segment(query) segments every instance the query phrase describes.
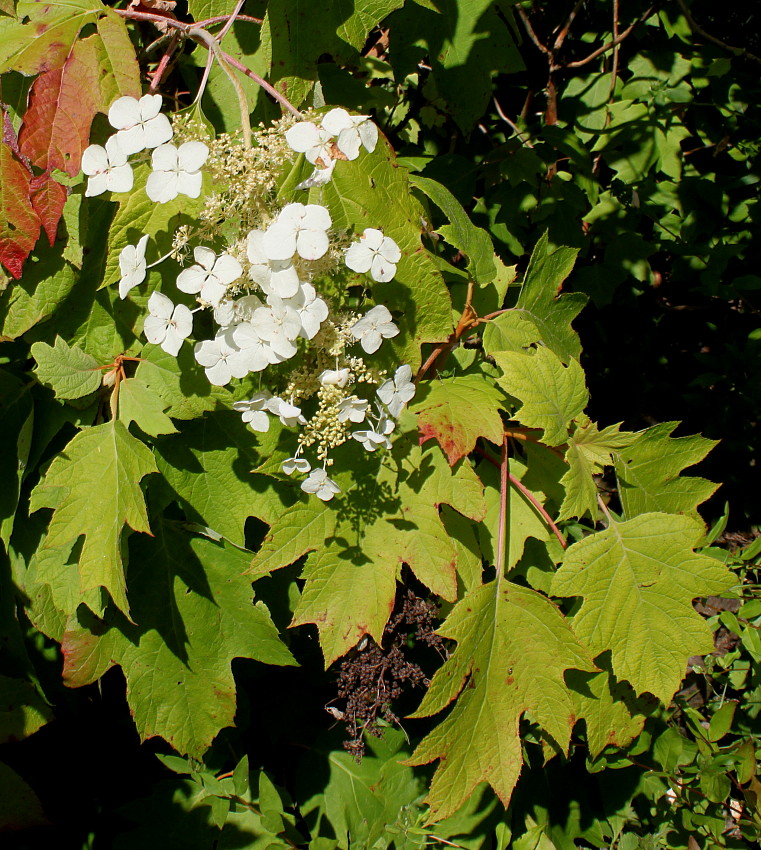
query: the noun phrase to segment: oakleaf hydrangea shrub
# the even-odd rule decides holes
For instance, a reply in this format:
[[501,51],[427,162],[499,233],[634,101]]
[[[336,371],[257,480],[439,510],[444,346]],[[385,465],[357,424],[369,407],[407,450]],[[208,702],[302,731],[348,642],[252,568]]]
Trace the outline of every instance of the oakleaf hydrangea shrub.
[[[86,148],[82,169],[88,177],[86,195],[133,191],[132,157],[150,154],[151,171],[143,190],[152,203],[165,204],[180,195],[204,199],[198,219],[176,231],[171,253],[147,266],[148,233],[119,252],[119,296],[123,299],[146,281],[148,270],[165,261],[183,265],[176,277],[176,291],[193,296],[197,307],[174,302],[170,294],[151,291],[143,326],[144,338],[176,357],[186,339],[211,384],[224,387],[234,381],[247,381],[256,387],[250,398],[233,404],[251,430],[266,434],[273,418],[297,433],[296,452],[280,465],[285,475],[304,477],[300,489],[326,502],[341,491],[326,471],[333,463],[332,450],[353,438],[369,452],[390,448],[396,421],[415,392],[411,368],[403,363],[390,378],[372,359],[384,341],[400,333],[386,304],[373,304],[365,288],[360,311],[348,289],[357,285],[346,270],[384,284],[393,280],[402,253],[394,240],[373,226],[356,235],[334,229],[329,209],[321,203],[279,201],[275,180],[302,152],[315,171],[296,188],[303,194],[330,181],[336,167],[351,169],[363,150],[372,153],[378,142],[378,127],[367,117],[335,107],[313,121],[295,121],[290,116],[254,133],[250,148],[226,135],[202,141],[199,127],[179,120],[176,134],[165,114],[160,113],[161,96],[147,94],[140,99],[121,97],[109,108],[108,119],[115,132],[104,144]],[[212,338],[194,336],[194,314],[208,312],[216,329]]]

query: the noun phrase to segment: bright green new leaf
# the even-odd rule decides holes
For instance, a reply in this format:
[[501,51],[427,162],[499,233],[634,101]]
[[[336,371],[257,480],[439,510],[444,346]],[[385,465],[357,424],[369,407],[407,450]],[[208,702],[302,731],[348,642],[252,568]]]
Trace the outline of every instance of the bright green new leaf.
[[468,257],[468,268],[475,283],[486,284],[493,280],[498,272],[493,259],[494,251],[492,242],[487,232],[481,228],[474,225],[459,202],[452,193],[439,182],[417,175],[411,175],[409,179],[412,185],[423,191],[444,213],[451,223],[438,228],[437,232],[449,243]]
[[127,426],[133,421],[144,432],[154,437],[163,434],[176,433],[177,430],[171,420],[164,412],[167,405],[155,391],[150,388],[139,378],[135,377],[121,381],[118,388],[118,417]]
[[588,394],[584,381],[584,373],[578,361],[570,360],[567,368],[549,348],[539,347],[531,354],[512,352],[502,352],[492,355],[504,374],[496,380],[509,393],[523,403],[513,416],[523,425],[544,430],[544,442],[552,446],[564,444],[568,439],[568,425],[573,418],[582,412],[588,401]]
[[392,148],[381,138],[373,154],[361,153],[359,159],[351,163],[338,162],[331,182],[320,190],[319,202],[330,206],[334,229],[350,229],[358,236],[368,227],[380,229],[397,243],[402,253],[395,277],[390,283],[373,283],[373,294],[376,300],[387,305],[401,331],[400,335],[385,343],[381,351],[393,351],[394,362],[410,364],[414,372],[420,364],[420,344],[445,340],[452,331],[451,301],[442,277],[432,257],[421,245],[423,208],[412,194],[405,169],[397,166]]
[[530,259],[516,307],[524,316],[535,324],[540,334],[541,341],[566,363],[579,358],[581,350],[579,339],[571,324],[586,302],[586,296],[580,293],[558,294],[563,283],[573,269],[578,249],[551,245],[546,231],[539,239]]
[[713,642],[711,630],[690,604],[695,597],[722,592],[736,581],[733,574],[715,560],[692,551],[704,532],[699,523],[688,517],[649,512],[626,522],[611,521],[609,528],[577,542],[566,551],[564,561],[552,583],[552,596],[584,597],[583,605],[573,619],[574,632],[596,655],[610,649],[612,670],[618,679],[626,679],[639,694],[647,690],[663,702],[668,703],[683,677],[687,658],[691,655],[712,652]]
[[682,470],[701,461],[718,442],[698,435],[671,439],[671,434],[677,426],[678,422],[665,422],[650,428],[638,435],[635,442],[618,455],[615,466],[621,503],[626,516],[630,518],[649,511],[658,511],[677,514],[685,514],[698,518],[697,507],[714,493],[719,485],[699,477],[679,476]]
[[251,582],[242,575],[250,556],[234,547],[188,536],[170,523],[158,521],[155,538],[132,538],[129,574],[130,588],[133,598],[132,623],[117,615],[109,617],[109,627],[89,615],[68,628],[62,639],[65,655],[64,679],[69,686],[78,687],[97,680],[114,664],[121,666],[127,682],[127,698],[142,740],[160,735],[181,753],[200,758],[220,729],[232,724],[236,708],[235,685],[231,670],[233,657],[253,658],[267,664],[292,665],[296,663],[280,639],[265,606],[253,604]]
[[436,715],[457,697],[457,703],[447,717],[418,746],[408,763],[421,765],[441,758],[427,798],[431,820],[439,820],[453,814],[481,781],[487,780],[506,807],[523,766],[519,724],[524,712],[541,725],[562,750],[566,750],[576,718],[572,697],[563,679],[568,669],[594,670],[587,652],[578,642],[565,618],[553,603],[535,591],[498,579],[473,591],[456,605],[438,633],[457,642],[456,650],[435,675],[415,717]]
[[634,434],[619,432],[620,423],[610,426],[599,431],[596,424],[584,417],[584,421],[578,425],[569,438],[565,459],[570,468],[561,480],[566,494],[561,507],[558,519],[563,520],[572,517],[582,517],[586,512],[593,520],[597,514],[597,502],[598,488],[593,476],[602,473],[605,467],[611,464],[613,455],[631,444],[636,438]]
[[126,614],[129,610],[121,551],[122,528],[125,524],[134,530],[151,534],[144,499],[139,483],[144,476],[158,471],[151,452],[144,444],[131,435],[119,420],[108,422],[80,431],[53,461],[43,478],[34,489],[31,497],[30,514],[42,508],[54,508],[53,514],[43,548],[58,547],[73,543],[81,536],[85,536],[78,564],[81,592],[100,586],[106,589],[118,607]]
[[53,346],[40,342],[33,344],[31,349],[32,355],[37,362],[37,375],[41,383],[52,388],[58,398],[67,399],[80,398],[96,391],[101,386],[102,374],[97,361],[77,347],[71,347],[58,335]]
[[496,352],[511,351],[521,351],[541,340],[541,334],[535,323],[528,318],[521,312],[510,310],[486,322],[483,338],[484,352],[490,355]]
[[478,437],[483,437],[501,446],[503,426],[499,410],[505,403],[503,395],[485,375],[468,375],[432,381],[420,388],[414,404],[410,406],[410,411],[417,415],[421,443],[434,437],[446,454],[451,465],[473,450]]

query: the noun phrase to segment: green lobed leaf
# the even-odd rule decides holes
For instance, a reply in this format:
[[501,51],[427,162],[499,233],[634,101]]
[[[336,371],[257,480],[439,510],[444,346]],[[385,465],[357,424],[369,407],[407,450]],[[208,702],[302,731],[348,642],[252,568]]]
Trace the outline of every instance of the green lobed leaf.
[[310,552],[302,577],[307,581],[294,615],[294,624],[317,623],[327,666],[369,633],[379,643],[394,601],[397,576],[402,565],[407,563],[419,579],[439,595],[451,600],[456,599],[456,569],[458,549],[442,524],[438,506],[446,504],[475,520],[483,518],[484,509],[482,485],[468,465],[462,462],[451,470],[438,446],[418,447],[413,431],[397,438],[390,453],[381,458],[367,455],[357,444],[346,445],[336,461],[336,478],[343,492],[329,504],[305,497],[276,518],[250,568],[257,575],[285,566]]
[[164,434],[176,433],[177,430],[171,420],[164,412],[167,406],[165,402],[139,378],[135,377],[121,381],[119,385],[118,408],[118,418],[128,427],[130,422],[134,422],[145,433],[155,437]]
[[483,335],[484,353],[491,355],[496,352],[511,351],[521,351],[541,340],[541,334],[535,323],[520,312],[509,310],[487,321]]
[[162,399],[166,406],[166,414],[174,419],[189,420],[203,416],[205,412],[213,410],[219,405],[230,406],[233,398],[227,389],[211,385],[203,370],[195,360],[189,346],[184,346],[176,358],[166,352],[159,346],[148,344],[141,350],[141,358],[135,376]]
[[330,208],[335,230],[348,229],[359,235],[368,227],[380,229],[397,243],[402,253],[394,280],[384,284],[373,283],[373,294],[378,303],[385,303],[394,314],[401,334],[384,345],[392,349],[396,362],[409,364],[414,372],[420,364],[420,344],[446,340],[452,331],[451,303],[447,289],[432,257],[421,245],[423,209],[411,193],[406,170],[396,165],[393,149],[381,138],[374,152],[370,154],[364,152],[352,163],[337,163],[332,181],[321,189],[322,202]]
[[181,424],[179,434],[162,438],[156,442],[157,460],[160,471],[181,501],[202,523],[238,545],[244,545],[246,520],[253,515],[272,526],[285,507],[283,490],[273,484],[272,479],[252,471],[265,460],[257,450],[257,438],[235,411],[219,410],[204,419]]
[[132,537],[129,573],[130,590],[134,600],[131,623],[115,613],[107,624],[85,615],[80,622],[71,622],[61,640],[65,659],[64,682],[74,688],[98,680],[114,663],[122,667],[127,683],[127,697],[141,740],[160,735],[181,753],[200,758],[219,730],[232,724],[236,708],[235,685],[231,669],[233,657],[253,658],[267,664],[292,665],[296,663],[281,640],[265,606],[253,604],[251,582],[241,575],[250,556],[232,546],[190,537],[171,524],[160,520],[155,523],[156,538]]
[[410,183],[424,192],[445,214],[451,223],[438,228],[437,232],[450,244],[468,257],[468,269],[475,283],[486,284],[493,280],[498,273],[493,259],[494,249],[487,231],[473,224],[460,203],[448,189],[436,181],[417,175],[410,175]]
[[0,491],[0,538],[7,544],[12,530],[21,490],[21,484],[27,467],[34,423],[34,413],[32,397],[29,386],[5,369],[0,368],[0,439],[4,448],[0,456],[0,480],[2,484]]
[[546,231],[540,238],[535,247],[525,274],[516,308],[537,327],[542,342],[566,363],[580,356],[581,348],[578,336],[572,328],[571,323],[587,301],[586,296],[580,293],[557,294],[573,268],[579,250],[573,248],[551,245]]
[[502,441],[503,425],[499,411],[504,405],[503,395],[485,375],[467,375],[459,377],[445,378],[426,383],[409,409],[417,416],[421,444],[434,437],[446,454],[451,466],[473,450],[478,437],[484,437],[499,445]]
[[558,516],[559,520],[575,517],[582,517],[586,512],[594,520],[597,515],[597,504],[598,488],[593,476],[602,473],[605,467],[611,464],[616,453],[630,445],[636,438],[634,434],[619,432],[620,423],[609,426],[600,431],[595,423],[583,417],[585,421],[578,423],[569,439],[565,459],[569,465],[569,469],[560,481],[565,490],[565,496]]
[[496,6],[489,0],[471,0],[467,4],[455,0],[435,0],[435,2],[415,5],[409,3],[391,18],[390,45],[396,79],[401,82],[405,74],[414,73],[418,62],[425,58],[430,64],[437,91],[446,102],[447,110],[466,135],[486,110],[493,91],[492,76],[498,72],[513,73],[523,70],[524,65],[508,24]]
[[698,518],[697,507],[714,493],[719,485],[699,477],[679,476],[682,470],[701,461],[718,442],[698,435],[676,438],[670,436],[679,423],[675,422],[665,422],[648,429],[638,435],[635,441],[617,456],[615,467],[621,504],[625,515],[629,518],[650,511],[689,515]]
[[735,576],[713,559],[692,551],[702,536],[701,525],[690,517],[648,512],[625,522],[610,521],[610,527],[576,543],[566,551],[563,563],[553,579],[551,591],[554,596],[583,597],[582,606],[573,618],[573,630],[595,655],[610,650],[612,671],[618,679],[626,679],[638,693],[648,691],[667,704],[683,678],[687,658],[692,655],[712,652],[713,642],[711,630],[690,604],[695,597],[721,592],[734,584]]
[[486,780],[506,807],[524,764],[518,724],[525,713],[541,725],[562,750],[566,750],[576,718],[572,697],[563,678],[568,669],[594,670],[591,660],[557,607],[543,595],[500,579],[476,589],[458,603],[438,631],[442,636],[457,641],[457,648],[436,674],[414,718],[435,715],[457,698],[455,706],[447,716],[418,746],[407,764],[425,764],[441,758],[426,799],[431,809],[428,820],[439,820],[452,814],[463,804],[479,782]]
[[37,375],[40,382],[53,389],[57,398],[66,399],[77,399],[95,392],[101,385],[102,373],[96,360],[76,346],[71,347],[58,335],[53,346],[40,342],[34,343],[31,348],[32,355],[37,362]]
[[78,564],[81,592],[100,586],[106,589],[118,607],[125,613],[129,611],[121,552],[122,527],[126,524],[134,530],[151,534],[143,496],[139,482],[146,475],[158,471],[150,450],[130,434],[120,421],[111,421],[80,431],[53,461],[44,477],[32,491],[30,514],[42,508],[54,508],[44,548],[57,547],[72,543],[84,534],[85,538]]
[[[19,0],[16,10],[17,18],[4,32],[0,44],[0,74],[11,70],[30,75],[62,67],[81,29],[89,23],[94,23],[107,10],[99,0]],[[22,23],[27,18],[29,23]]]
[[552,446],[564,444],[568,439],[568,425],[573,418],[582,412],[588,401],[588,394],[584,381],[584,373],[578,361],[570,360],[567,368],[549,348],[539,347],[531,354],[512,352],[499,352],[492,355],[504,374],[496,380],[506,391],[517,398],[523,404],[513,416],[522,424],[529,427],[541,428],[544,432],[543,441]]
[[11,741],[19,741],[33,734],[52,719],[52,713],[48,705],[31,683],[22,679],[8,677],[0,673],[0,743]]
[[77,274],[73,268],[59,257],[45,251],[44,255],[38,261],[27,263],[22,279],[5,289],[0,295],[0,332],[4,339],[17,339],[36,325],[49,319],[73,289],[77,281]]
[[142,91],[139,66],[135,54],[135,50],[130,39],[125,20],[109,8],[106,15],[98,19],[97,25],[100,38],[96,45],[100,75],[100,91],[101,111],[106,112],[115,99],[122,96],[140,98]]

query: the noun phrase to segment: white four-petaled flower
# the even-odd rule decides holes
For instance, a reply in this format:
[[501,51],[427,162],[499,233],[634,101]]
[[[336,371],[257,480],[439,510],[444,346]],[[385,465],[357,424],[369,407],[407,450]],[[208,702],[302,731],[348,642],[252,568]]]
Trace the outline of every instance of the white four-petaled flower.
[[153,292],[148,301],[149,316],[145,320],[143,329],[146,337],[150,343],[160,345],[163,350],[173,356],[177,356],[183,341],[191,334],[193,321],[191,311],[187,306],[180,304],[175,306],[171,300],[160,292]]
[[378,138],[378,128],[366,115],[351,115],[343,108],[333,108],[323,117],[322,127],[330,133],[337,137],[336,145],[342,154],[349,160],[355,160],[359,155],[359,150],[361,145],[365,147],[368,152],[372,152],[376,146]]
[[402,365],[396,371],[393,379],[386,380],[377,391],[378,398],[386,405],[391,416],[397,418],[406,404],[412,399],[417,389],[412,381],[412,371],[410,365]]
[[289,128],[285,135],[286,142],[296,152],[304,153],[306,158],[309,162],[322,168],[327,168],[331,160],[331,150],[333,142],[333,134],[311,122],[300,122]]
[[389,449],[391,448],[391,442],[387,435],[392,433],[395,427],[395,423],[382,413],[374,428],[366,430],[358,431],[353,432],[351,436],[356,440],[361,443],[366,450],[373,453],[377,448],[382,447]]
[[130,290],[140,284],[146,277],[147,268],[145,254],[148,237],[147,233],[138,242],[136,246],[128,245],[119,253],[119,262],[121,277],[119,284],[119,296],[123,300]]
[[179,148],[171,144],[163,144],[154,150],[152,156],[152,173],[147,177],[146,192],[151,201],[165,203],[174,199],[180,193],[192,198],[199,197],[202,186],[202,175],[200,171],[209,154],[209,149],[204,143],[197,141],[184,142]]
[[117,192],[128,192],[133,188],[134,178],[131,166],[127,162],[127,155],[121,147],[116,136],[112,136],[105,142],[105,147],[98,145],[89,145],[83,153],[81,163],[82,171],[89,177],[85,197],[91,197],[99,195],[106,191]]
[[229,284],[238,279],[242,274],[242,268],[239,262],[233,257],[227,254],[221,254],[218,258],[211,249],[198,245],[194,250],[194,258],[197,264],[182,271],[177,278],[176,285],[181,291],[192,294],[199,294],[201,299],[212,306],[217,306],[225,295]]
[[292,203],[285,206],[278,215],[277,219],[265,232],[261,245],[264,255],[271,261],[279,261],[290,260],[296,252],[305,260],[315,260],[321,258],[328,251],[329,241],[326,231],[331,227],[331,218],[327,209],[321,205],[311,204]]
[[267,407],[267,403],[271,397],[269,392],[264,391],[256,394],[249,400],[244,400],[233,402],[233,410],[241,413],[243,422],[249,425],[252,430],[264,433],[268,431],[270,422]]
[[204,340],[196,344],[194,351],[195,359],[205,370],[209,382],[217,386],[223,386],[229,383],[232,377],[241,378],[245,376],[249,370],[243,354],[233,341],[228,331],[222,331],[213,339]]
[[390,311],[383,305],[376,305],[365,316],[357,321],[351,328],[351,332],[355,339],[359,340],[364,351],[371,354],[378,350],[384,338],[390,338],[396,336],[399,332],[398,327],[393,323]]
[[340,401],[337,417],[340,423],[350,421],[356,423],[361,423],[365,418],[370,403],[353,395]]
[[315,495],[318,498],[326,502],[332,499],[334,495],[341,492],[337,484],[329,478],[325,470],[321,468],[312,470],[306,481],[301,483],[301,488],[304,492]]
[[147,148],[154,148],[167,142],[172,138],[173,132],[170,122],[166,115],[160,113],[162,102],[161,95],[146,94],[138,100],[128,96],[119,97],[109,108],[108,119],[112,127],[119,131],[116,136],[122,149],[126,155],[137,153]]
[[267,406],[270,411],[279,417],[282,424],[288,427],[292,427],[298,424],[306,424],[306,420],[303,416],[300,408],[290,403],[279,397],[273,397],[268,401]]
[[389,237],[384,236],[380,230],[373,228],[366,228],[360,238],[359,242],[353,243],[347,250],[345,256],[345,262],[348,268],[359,273],[370,273],[371,277],[378,282],[387,282],[393,279],[396,273],[396,265],[401,257],[401,251],[395,242]]

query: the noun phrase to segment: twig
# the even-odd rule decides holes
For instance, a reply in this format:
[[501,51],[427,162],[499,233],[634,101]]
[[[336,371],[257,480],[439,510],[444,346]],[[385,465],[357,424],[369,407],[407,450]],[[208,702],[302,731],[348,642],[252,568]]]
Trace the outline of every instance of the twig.
[[[199,104],[207,86],[213,62],[213,53],[210,49],[202,78],[196,95],[195,102]],[[226,18],[224,27],[216,35],[217,41],[220,45],[222,40],[229,30],[246,0],[239,0],[231,15]]]
[[564,550],[568,545],[557,526],[544,507],[528,489],[516,478],[510,472],[509,477],[510,482],[526,497],[540,514],[559,541]]
[[438,358],[454,349],[465,332],[477,326],[481,321],[472,308],[472,300],[474,292],[474,284],[471,280],[468,284],[466,302],[462,314],[454,331],[445,342],[438,345],[427,359],[418,372],[414,382],[416,386],[434,364]]
[[212,51],[220,66],[228,77],[235,90],[238,99],[241,116],[241,126],[243,134],[243,146],[248,149],[252,147],[252,137],[247,99],[241,83],[233,73],[229,65],[226,61],[216,39],[205,30],[193,27],[187,33],[188,37],[200,43],[204,43],[210,51]]
[[552,53],[540,40],[536,34],[524,9],[519,4],[516,9],[530,38],[538,49],[549,57],[552,57]]
[[[197,22],[194,26],[201,27],[206,27],[228,21],[230,17],[229,15],[220,15]],[[262,24],[263,20],[252,16],[239,14],[235,17],[235,21],[251,22],[252,23]]]
[[598,504],[606,518],[608,522],[609,527],[613,522],[612,518],[608,509],[604,502],[599,494],[598,494],[597,498]]
[[228,18],[228,19],[222,29],[215,36],[219,44],[232,26],[246,0],[238,0],[236,6]]
[[619,44],[640,24],[652,16],[659,4],[657,3],[649,7],[649,9],[638,18],[628,27],[616,37],[588,55],[584,59],[578,60],[554,67],[553,70],[559,70],[562,68],[575,68],[580,67],[592,61]]
[[[618,74],[619,52],[619,45],[617,42],[613,48],[613,56],[611,72],[611,81],[609,93],[609,100],[612,99],[615,89]],[[613,0],[613,32],[614,40],[618,38],[620,33],[619,16],[619,0]],[[606,117],[606,126],[608,124],[610,112]]]
[[554,51],[556,52],[561,48],[575,18],[583,4],[585,0],[577,0],[577,2],[569,14],[565,24],[556,38],[554,45]]
[[493,101],[496,110],[499,116],[504,122],[508,124],[522,143],[528,148],[532,148],[534,147],[531,141],[523,136],[516,124],[504,113],[495,95]]
[[165,51],[160,60],[152,76],[149,91],[152,93],[156,91],[168,67],[170,61],[176,49],[180,37],[178,32],[174,31],[170,38]]
[[[233,57],[220,50],[219,54],[224,62],[240,71],[253,80],[285,108],[297,117],[301,118],[301,113],[281,94],[270,84]],[[187,36],[192,29],[199,29],[196,25],[181,22],[164,16],[127,9],[122,10],[114,9],[116,13],[125,18],[164,24],[178,30]],[[201,41],[201,43],[208,47],[205,41]],[[229,16],[224,16],[225,21]]]
[[739,57],[746,57],[756,62],[761,64],[761,58],[743,48],[736,48],[731,46],[714,36],[705,31],[694,19],[684,1],[685,0],[677,0],[677,3],[680,7],[692,31],[698,35],[717,45]]

